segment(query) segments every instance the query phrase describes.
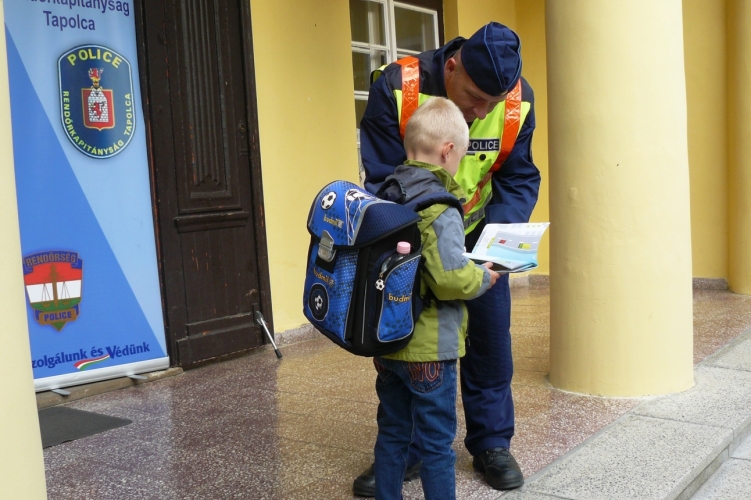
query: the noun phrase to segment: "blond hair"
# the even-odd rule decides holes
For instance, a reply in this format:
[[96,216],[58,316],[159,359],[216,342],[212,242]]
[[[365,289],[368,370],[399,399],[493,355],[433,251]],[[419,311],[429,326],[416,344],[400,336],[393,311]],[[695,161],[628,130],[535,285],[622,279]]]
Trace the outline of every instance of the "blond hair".
[[469,129],[459,108],[451,101],[442,97],[432,97],[418,107],[407,123],[404,139],[405,150],[426,153],[430,153],[445,143],[452,142],[459,153],[463,155],[467,150],[469,142]]

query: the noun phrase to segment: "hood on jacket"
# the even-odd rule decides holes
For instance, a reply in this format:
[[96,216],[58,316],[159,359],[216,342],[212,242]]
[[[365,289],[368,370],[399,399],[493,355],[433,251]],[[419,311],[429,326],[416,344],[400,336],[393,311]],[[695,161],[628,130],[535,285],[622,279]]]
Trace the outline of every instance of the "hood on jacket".
[[393,175],[388,176],[376,195],[376,197],[401,204],[407,204],[410,200],[426,194],[445,190],[446,188],[436,175],[428,169],[407,165],[401,165],[396,168]]

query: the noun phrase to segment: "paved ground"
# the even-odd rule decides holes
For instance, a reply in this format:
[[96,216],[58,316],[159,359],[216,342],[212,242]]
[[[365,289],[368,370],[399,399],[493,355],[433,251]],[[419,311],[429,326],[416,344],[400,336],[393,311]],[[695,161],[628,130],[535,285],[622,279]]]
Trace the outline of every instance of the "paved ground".
[[[69,403],[70,407],[132,419],[133,424],[44,450],[49,499],[352,499],[351,482],[372,460],[372,448],[376,434],[375,413],[374,371],[370,360],[352,356],[323,338],[282,346],[284,358],[279,362],[271,350],[185,372],[177,376]],[[534,286],[513,288],[512,330],[515,366],[514,393],[518,430],[511,447],[531,485],[562,461],[568,460],[589,444],[608,435],[604,450],[620,447],[630,421],[661,420],[632,412],[644,402],[636,399],[609,399],[577,395],[554,390],[547,382],[549,350],[549,304],[547,287]],[[716,290],[694,291],[695,359],[697,363],[751,327],[751,298]],[[499,498],[500,493],[488,488],[471,467],[471,458],[463,448],[464,421],[461,415],[456,448],[458,497],[467,500]],[[656,427],[652,444],[681,433],[665,424]],[[419,480],[405,487],[405,499],[422,499]],[[622,498],[594,493],[567,498]],[[526,492],[509,494],[538,499],[537,493]]]

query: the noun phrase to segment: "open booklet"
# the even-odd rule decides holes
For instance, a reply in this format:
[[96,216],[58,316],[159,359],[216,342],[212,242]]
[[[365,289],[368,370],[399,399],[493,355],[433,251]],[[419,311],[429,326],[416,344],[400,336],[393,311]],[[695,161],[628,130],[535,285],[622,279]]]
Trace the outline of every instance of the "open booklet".
[[478,263],[492,262],[494,271],[501,273],[510,273],[527,271],[537,267],[538,263],[537,256],[540,241],[550,223],[487,224],[472,251],[463,255]]

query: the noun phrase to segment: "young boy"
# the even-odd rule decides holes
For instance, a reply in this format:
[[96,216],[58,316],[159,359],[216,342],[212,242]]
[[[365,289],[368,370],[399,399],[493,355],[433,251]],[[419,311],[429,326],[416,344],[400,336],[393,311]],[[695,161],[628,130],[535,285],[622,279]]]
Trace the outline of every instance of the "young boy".
[[[377,415],[378,433],[375,449],[376,500],[400,499],[408,452],[414,428],[420,428],[423,438],[420,444],[422,486],[426,500],[455,500],[455,454],[451,446],[456,432],[457,359],[464,355],[467,323],[467,311],[463,301],[479,296],[494,284],[499,275],[489,269],[475,264],[463,256],[464,234],[462,216],[458,208],[444,204],[435,204],[419,212],[424,261],[421,273],[423,292],[432,297],[417,321],[413,337],[408,346],[394,354],[373,358],[377,372],[376,389],[380,402]],[[446,191],[459,199],[466,196],[453,178],[468,147],[468,128],[461,112],[450,100],[435,96],[420,106],[407,123],[404,142],[408,160],[386,179],[378,194],[382,198],[400,202],[420,196]]]

